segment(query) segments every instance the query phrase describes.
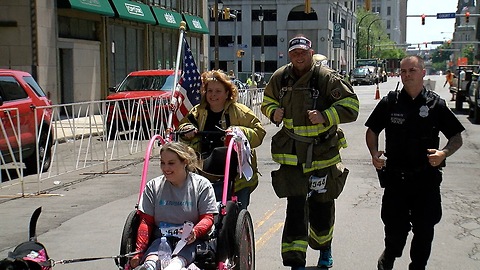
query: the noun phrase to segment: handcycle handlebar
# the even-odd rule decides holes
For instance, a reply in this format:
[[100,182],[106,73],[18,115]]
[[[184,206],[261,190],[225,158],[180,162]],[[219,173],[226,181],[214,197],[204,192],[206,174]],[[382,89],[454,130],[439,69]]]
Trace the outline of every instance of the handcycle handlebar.
[[196,130],[196,135],[210,135],[214,134],[217,135],[221,135],[227,133],[227,130],[224,130],[217,126],[218,130],[210,130],[206,131],[206,130],[201,131],[197,129],[199,128],[194,128],[186,130],[180,130],[171,132],[177,135],[184,135],[193,131]]

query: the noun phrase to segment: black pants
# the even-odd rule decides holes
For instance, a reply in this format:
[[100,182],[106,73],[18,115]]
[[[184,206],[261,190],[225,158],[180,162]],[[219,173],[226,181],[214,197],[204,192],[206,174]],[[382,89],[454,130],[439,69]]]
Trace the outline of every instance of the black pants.
[[440,220],[442,215],[440,190],[441,172],[437,170],[430,170],[420,173],[389,173],[389,183],[385,189],[382,201],[381,217],[384,224],[385,236],[385,252],[387,256],[396,257],[401,257],[410,229],[413,233],[410,254],[411,262],[409,266],[409,270],[422,270],[426,267],[431,251],[431,246],[434,236],[434,227]]
[[312,196],[307,199],[303,196],[287,197],[287,206],[285,223],[282,238],[282,257],[284,266],[304,266],[306,263],[306,252],[308,245],[315,250],[319,250],[330,247],[333,235],[333,228],[335,217],[335,205],[334,201],[322,202],[315,200],[315,196]]

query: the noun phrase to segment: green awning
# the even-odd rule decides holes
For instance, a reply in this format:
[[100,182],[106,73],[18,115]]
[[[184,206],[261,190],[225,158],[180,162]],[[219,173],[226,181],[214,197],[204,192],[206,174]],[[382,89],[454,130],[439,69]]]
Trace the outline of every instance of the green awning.
[[157,23],[153,15],[149,6],[145,4],[140,3],[131,1],[119,0],[112,0],[117,13],[119,17],[124,19],[141,22],[155,25]]
[[175,12],[163,9],[156,7],[152,7],[153,12],[157,20],[159,25],[165,27],[178,29],[182,20],[182,17],[180,13]]
[[183,15],[188,26],[188,30],[199,33],[205,34],[209,34],[209,31],[203,19],[199,17],[186,14],[183,14]]
[[[58,3],[59,7],[71,8],[74,9],[93,13],[97,13],[102,15],[109,16],[113,17],[115,14],[108,0],[69,0],[67,1],[61,1]],[[71,5],[70,6],[66,6],[64,5],[68,5],[67,2]]]

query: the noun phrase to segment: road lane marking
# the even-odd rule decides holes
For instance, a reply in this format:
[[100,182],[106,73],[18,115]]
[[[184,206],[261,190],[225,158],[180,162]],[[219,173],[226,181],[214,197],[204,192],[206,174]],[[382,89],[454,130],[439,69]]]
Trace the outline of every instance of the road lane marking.
[[261,249],[264,244],[281,228],[283,227],[284,222],[279,222],[281,223],[278,223],[273,226],[256,241],[255,246],[256,250],[257,250]]
[[256,230],[264,224],[276,211],[276,209],[272,209],[265,213],[264,218],[257,222],[255,227],[254,230]]

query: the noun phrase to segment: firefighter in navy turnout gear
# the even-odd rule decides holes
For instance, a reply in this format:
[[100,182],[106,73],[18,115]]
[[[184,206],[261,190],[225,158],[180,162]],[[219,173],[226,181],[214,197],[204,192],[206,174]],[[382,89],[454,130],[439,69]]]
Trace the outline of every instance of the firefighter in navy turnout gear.
[[[384,224],[385,238],[385,248],[378,261],[378,270],[393,269],[395,257],[401,257],[410,229],[413,233],[413,238],[411,244],[409,270],[415,270],[426,269],[427,262],[431,252],[431,247],[434,235],[434,226],[440,221],[442,213],[440,187],[442,179],[442,169],[446,164],[445,159],[459,149],[462,144],[461,132],[465,129],[441,97],[434,92],[424,88],[423,81],[426,72],[423,59],[417,56],[407,56],[400,63],[403,89],[399,91],[392,91],[379,102],[369,117],[365,124],[368,128],[366,134],[366,143],[372,158],[372,162],[378,173],[380,184],[384,189],[381,211],[381,217]],[[385,151],[379,150],[379,134],[385,129]],[[439,150],[439,135],[440,131],[448,140],[443,149]]]
[[334,71],[314,61],[311,41],[303,36],[297,36],[289,41],[289,57],[291,62],[275,71],[266,86],[261,109],[263,114],[278,126],[282,125],[281,129],[273,136],[271,144],[272,159],[280,164],[280,168],[272,173],[272,184],[277,196],[287,198],[286,218],[283,230],[281,252],[284,265],[296,269],[305,269],[307,246],[320,251],[318,267],[330,268],[333,264],[331,253],[335,214],[335,200],[343,189],[349,171],[342,165],[339,150],[347,146],[343,131],[337,126],[341,123],[353,122],[357,119],[359,107],[358,99],[351,86],[347,83]]

